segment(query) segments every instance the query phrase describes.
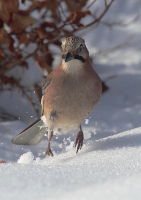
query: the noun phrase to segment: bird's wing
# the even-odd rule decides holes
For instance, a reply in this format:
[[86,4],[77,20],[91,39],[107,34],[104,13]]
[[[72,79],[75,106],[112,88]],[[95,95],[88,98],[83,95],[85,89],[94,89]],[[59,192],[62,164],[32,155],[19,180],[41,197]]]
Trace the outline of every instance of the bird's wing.
[[21,145],[35,145],[39,143],[43,138],[45,134],[47,131],[47,127],[44,126],[44,122],[40,119],[39,119],[36,121],[28,127],[23,131],[13,138],[11,142],[14,144]]
[[52,79],[52,72],[49,74],[48,74],[42,86],[42,95],[44,95],[46,87],[49,85]]
[[44,113],[43,106],[43,99],[46,87],[49,85],[52,79],[52,73],[48,74],[48,75],[45,80],[42,86],[42,92],[41,105],[41,115],[45,114]]
[[[44,122],[40,119],[39,119],[32,124],[19,134],[13,138],[11,142],[14,144],[21,145],[35,145],[39,143],[43,138],[45,134],[47,131],[47,127],[45,127]],[[49,85],[52,79],[52,73],[50,73],[46,78],[43,84],[42,89],[42,98],[41,102],[42,112],[42,116],[44,112],[43,109],[43,98],[46,87]]]

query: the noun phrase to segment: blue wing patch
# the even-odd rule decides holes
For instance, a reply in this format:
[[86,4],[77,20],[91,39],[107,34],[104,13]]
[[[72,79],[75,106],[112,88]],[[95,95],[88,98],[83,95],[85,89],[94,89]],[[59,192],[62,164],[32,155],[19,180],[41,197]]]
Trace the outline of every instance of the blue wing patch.
[[49,82],[47,82],[44,86],[43,84],[42,91],[42,95],[44,95],[46,87],[51,83]]

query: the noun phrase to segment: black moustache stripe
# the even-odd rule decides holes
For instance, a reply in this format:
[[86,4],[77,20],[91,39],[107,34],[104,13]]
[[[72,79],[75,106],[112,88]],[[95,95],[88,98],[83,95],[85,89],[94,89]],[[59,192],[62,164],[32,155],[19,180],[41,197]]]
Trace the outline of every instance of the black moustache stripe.
[[[75,54],[74,59],[76,59],[82,61],[84,64],[85,60],[82,56],[76,55]],[[66,58],[64,54],[62,55],[62,59],[65,59]]]
[[82,61],[84,64],[85,60],[82,56],[76,55],[75,55],[74,59],[76,59]]

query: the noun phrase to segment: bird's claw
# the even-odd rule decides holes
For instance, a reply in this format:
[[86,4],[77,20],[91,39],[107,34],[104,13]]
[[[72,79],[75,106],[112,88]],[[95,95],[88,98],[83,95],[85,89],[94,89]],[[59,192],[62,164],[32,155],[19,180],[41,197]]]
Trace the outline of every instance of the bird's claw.
[[53,157],[53,155],[52,151],[50,147],[51,140],[53,135],[53,132],[51,131],[49,132],[48,133],[48,142],[46,152],[45,150],[45,155]]
[[51,149],[49,148],[47,148],[45,152],[45,155],[53,157],[53,154]]
[[84,140],[83,132],[80,130],[77,135],[76,138],[76,140],[74,146],[77,147],[76,152],[77,154],[79,149],[80,150],[82,148],[83,144],[83,138]]

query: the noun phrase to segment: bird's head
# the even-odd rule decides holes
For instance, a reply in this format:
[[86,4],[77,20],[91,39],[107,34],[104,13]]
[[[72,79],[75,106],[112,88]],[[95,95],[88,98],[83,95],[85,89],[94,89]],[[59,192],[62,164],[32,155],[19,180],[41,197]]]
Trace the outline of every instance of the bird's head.
[[83,64],[88,57],[89,57],[89,53],[85,45],[85,41],[81,38],[76,36],[71,36],[67,38],[62,42],[62,60],[63,58],[65,62],[69,62],[71,60],[75,59],[80,60]]

